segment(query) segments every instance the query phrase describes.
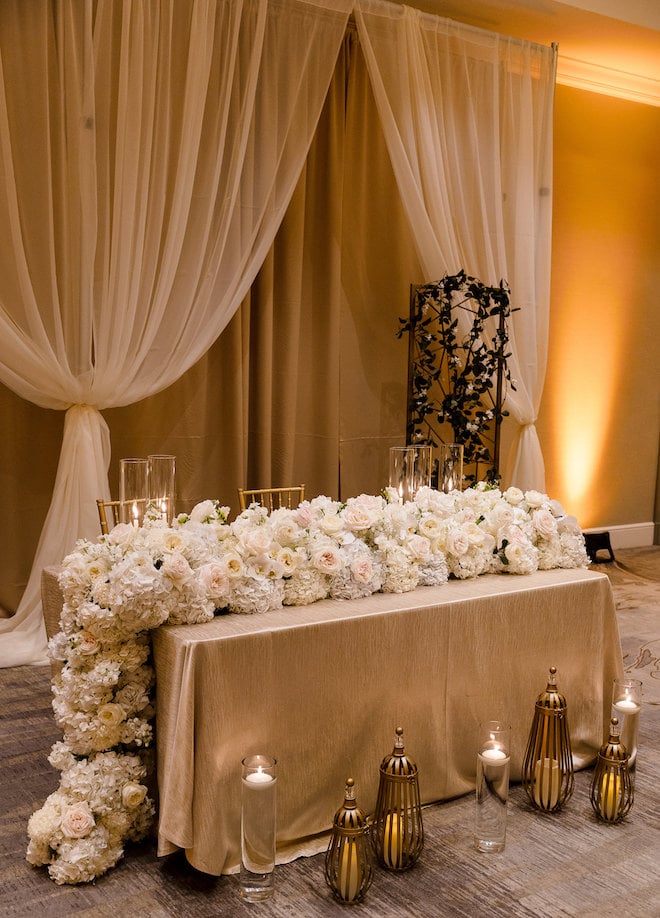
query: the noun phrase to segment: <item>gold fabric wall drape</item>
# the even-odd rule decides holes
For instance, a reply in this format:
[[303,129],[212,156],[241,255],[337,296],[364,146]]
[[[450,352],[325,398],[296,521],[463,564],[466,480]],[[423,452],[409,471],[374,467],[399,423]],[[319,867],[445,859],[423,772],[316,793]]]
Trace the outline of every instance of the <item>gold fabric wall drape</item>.
[[[348,32],[308,161],[272,249],[242,307],[207,354],[172,387],[135,405],[103,411],[112,436],[111,490],[116,494],[118,462],[124,456],[170,451],[177,456],[179,508],[185,510],[203,498],[216,497],[237,511],[237,486],[306,482],[308,493],[342,497],[378,490],[387,483],[388,446],[404,442],[405,426],[406,342],[397,340],[398,316],[406,315],[409,284],[423,279],[393,175],[364,63],[354,32]],[[5,443],[0,470],[7,525],[0,529],[0,605],[13,611],[22,595],[52,492],[63,425],[62,414],[32,405],[0,386],[0,417]]]

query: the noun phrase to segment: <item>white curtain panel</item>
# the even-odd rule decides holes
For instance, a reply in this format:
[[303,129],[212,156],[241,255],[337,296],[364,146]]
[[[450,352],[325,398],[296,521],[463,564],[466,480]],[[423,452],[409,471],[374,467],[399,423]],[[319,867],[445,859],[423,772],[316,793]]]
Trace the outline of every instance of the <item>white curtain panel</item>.
[[234,314],[268,251],[301,171],[327,91],[352,5],[348,0],[123,0],[0,3],[0,380],[19,395],[43,407],[67,411],[54,492],[26,590],[15,616],[0,622],[0,666],[44,661],[46,642],[39,597],[41,568],[59,562],[80,537],[98,537],[97,497],[108,497],[109,433],[100,409],[134,403],[169,386],[204,354]]
[[545,490],[544,464],[535,424],[540,404],[546,368],[550,284],[552,173],[552,126],[556,49],[502,36],[381,0],[356,0],[355,11],[358,29],[396,178],[428,282],[462,269],[493,286],[507,279],[515,312],[510,323],[511,369],[517,390],[506,392],[506,406],[519,426],[503,476],[505,483]]

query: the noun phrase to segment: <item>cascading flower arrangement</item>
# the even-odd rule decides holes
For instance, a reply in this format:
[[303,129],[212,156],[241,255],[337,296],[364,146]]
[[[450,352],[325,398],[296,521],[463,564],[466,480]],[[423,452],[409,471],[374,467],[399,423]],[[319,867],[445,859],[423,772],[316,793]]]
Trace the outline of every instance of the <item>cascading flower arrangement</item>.
[[206,500],[168,527],[158,513],[148,514],[142,528],[122,523],[97,542],[82,540],[63,562],[59,579],[64,601],[59,632],[49,643],[50,656],[64,665],[53,681],[53,708],[64,739],[54,745],[48,761],[61,772],[59,787],[29,819],[27,860],[35,866],[46,866],[55,883],[85,883],[104,873],[122,857],[125,843],[145,838],[156,810],[148,790],[152,762],[154,687],[150,632],[163,624],[191,624],[210,621],[216,614],[271,612],[285,605],[308,604],[324,598],[358,599],[376,592],[406,592],[419,586],[443,584],[449,577],[464,579],[487,573],[526,574],[538,569],[586,567],[589,563],[580,527],[543,493],[482,484],[449,494],[423,487],[412,501],[401,503],[393,488],[378,496],[363,495],[341,502],[320,496],[293,509],[267,510],[254,504],[229,524],[229,508]]

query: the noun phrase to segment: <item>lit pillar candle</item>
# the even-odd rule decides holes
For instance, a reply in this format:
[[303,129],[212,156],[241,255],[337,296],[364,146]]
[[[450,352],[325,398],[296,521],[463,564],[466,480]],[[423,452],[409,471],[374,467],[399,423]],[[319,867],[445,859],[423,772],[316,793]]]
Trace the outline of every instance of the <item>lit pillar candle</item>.
[[138,507],[135,501],[132,508],[132,518],[133,516],[132,523],[134,528],[138,528]]
[[556,759],[545,758],[536,762],[533,793],[536,804],[543,809],[553,809],[559,800],[561,782],[559,763]]
[[362,875],[359,859],[358,847],[355,841],[349,839],[342,844],[338,873],[338,884],[340,895],[343,901],[352,902],[357,896],[360,890]]
[[165,498],[163,498],[160,505],[161,507],[161,519],[166,522],[168,521],[167,518],[167,504]]
[[621,780],[618,774],[611,771],[606,771],[602,778],[601,787],[601,794],[599,806],[600,814],[602,818],[608,821],[615,821],[618,815],[622,789]]
[[400,815],[397,813],[388,813],[385,820],[383,840],[383,857],[385,862],[388,867],[397,869],[401,867],[402,859],[402,830]]

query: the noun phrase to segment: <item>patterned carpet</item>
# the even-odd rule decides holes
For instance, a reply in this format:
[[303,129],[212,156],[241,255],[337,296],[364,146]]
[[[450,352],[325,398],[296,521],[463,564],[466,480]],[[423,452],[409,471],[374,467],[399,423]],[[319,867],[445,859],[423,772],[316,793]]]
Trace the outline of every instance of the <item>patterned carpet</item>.
[[[652,918],[660,913],[660,547],[617,551],[616,562],[593,566],[610,576],[615,594],[626,671],[643,681],[643,707],[640,719],[639,754],[635,803],[627,819],[618,826],[603,825],[594,818],[589,801],[590,771],[576,774],[574,795],[559,815],[543,816],[530,809],[521,786],[512,786],[505,853],[481,855],[472,848],[474,800],[471,795],[424,809],[425,843],[423,856],[412,870],[398,876],[378,869],[365,902],[348,910],[361,918],[468,916],[472,918],[556,916]],[[57,887],[42,869],[31,868],[25,860],[27,818],[57,786],[57,775],[45,759],[57,735],[50,706],[49,671],[44,667],[19,667],[0,671],[0,801],[0,914],[10,916],[101,918],[188,916],[262,916],[266,918],[311,918],[346,914],[346,907],[333,902],[324,883],[322,855],[276,868],[276,896],[271,902],[250,906],[239,899],[235,877],[213,878],[194,872],[178,855],[158,860],[151,842],[134,847],[114,871],[86,887]]]

